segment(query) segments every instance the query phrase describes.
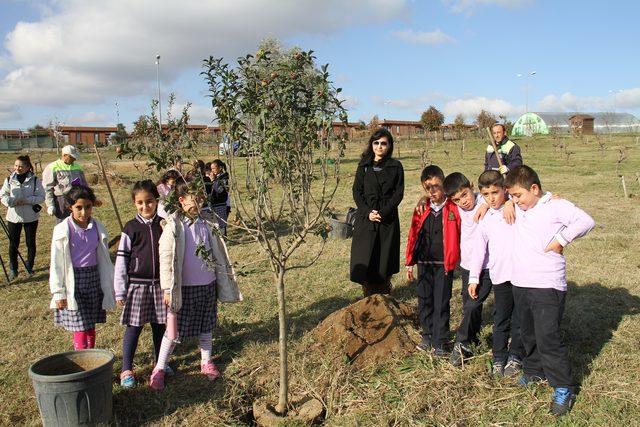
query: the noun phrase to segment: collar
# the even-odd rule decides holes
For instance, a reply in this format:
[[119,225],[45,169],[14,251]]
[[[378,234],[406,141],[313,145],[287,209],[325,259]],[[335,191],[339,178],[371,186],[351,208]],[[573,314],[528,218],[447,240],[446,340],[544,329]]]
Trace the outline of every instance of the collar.
[[442,210],[446,203],[446,198],[445,201],[440,204],[436,204],[432,201],[430,201],[430,207],[432,211],[438,212]]
[[73,228],[75,232],[82,231],[88,231],[92,229],[93,229],[94,225],[94,220],[95,219],[91,218],[87,227],[88,228],[83,228],[77,225],[70,215],[67,219],[68,223],[70,223]]
[[505,135],[505,137],[503,137],[503,138],[500,142],[495,145],[500,146],[501,146],[505,144],[508,140],[509,142],[509,138]]
[[552,199],[552,193],[550,192],[546,192],[540,199],[538,203],[546,203]]
[[139,222],[143,223],[149,225],[147,224],[153,223],[157,216],[157,214],[153,214],[155,215],[150,219],[146,219],[139,214],[137,214],[136,217]]

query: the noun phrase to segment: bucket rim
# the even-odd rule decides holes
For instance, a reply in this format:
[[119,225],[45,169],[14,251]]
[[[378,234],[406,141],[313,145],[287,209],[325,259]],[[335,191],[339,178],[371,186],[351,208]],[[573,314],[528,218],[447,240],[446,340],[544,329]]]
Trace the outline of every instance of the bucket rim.
[[[104,349],[85,349],[83,350],[75,350],[53,354],[42,358],[30,365],[28,372],[30,378],[35,381],[52,383],[57,382],[66,382],[81,379],[95,374],[106,369],[111,370],[115,357],[114,353],[112,351]],[[68,374],[58,375],[43,375],[35,372],[34,369],[40,364],[57,357],[66,356],[79,353],[82,352],[87,352],[96,353],[107,356],[109,357],[103,364],[92,369],[91,370]]]

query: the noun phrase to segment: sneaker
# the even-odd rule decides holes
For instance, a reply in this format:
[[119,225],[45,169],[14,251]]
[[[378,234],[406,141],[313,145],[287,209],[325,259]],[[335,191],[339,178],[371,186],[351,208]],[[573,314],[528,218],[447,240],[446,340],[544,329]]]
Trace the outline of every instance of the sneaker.
[[445,357],[449,354],[448,353],[444,347],[443,345],[433,348],[433,355],[437,357]]
[[492,369],[492,373],[491,373],[493,377],[500,377],[505,376],[505,364],[502,362],[498,361],[494,361],[493,364]]
[[16,279],[18,275],[17,271],[13,270],[10,269],[7,273],[8,273],[8,278],[9,282],[10,282]]
[[150,388],[156,391],[161,391],[165,388],[165,384],[164,379],[165,374],[163,370],[153,370],[153,371],[150,378],[150,382],[149,384]]
[[504,369],[504,376],[509,377],[515,377],[522,372],[522,363],[518,358],[514,356],[510,356]]
[[166,365],[165,369],[164,367],[164,372],[165,376],[174,376],[175,374],[174,370],[168,365]]
[[576,394],[572,393],[568,388],[555,388],[552,398],[553,399],[550,407],[550,411],[553,415],[560,416],[567,414],[571,410],[576,398]]
[[416,345],[416,349],[417,349],[421,351],[428,351],[432,350],[431,338],[427,337],[423,337],[420,343]]
[[543,381],[547,378],[542,377],[534,375],[528,375],[523,373],[519,378],[518,380],[518,384],[523,387],[527,387]]
[[208,377],[209,380],[213,381],[219,377],[220,373],[214,363],[210,361],[201,364],[201,372]]
[[472,357],[473,353],[470,349],[466,347],[460,342],[456,342],[452,351],[449,359],[449,363],[454,366],[461,366],[463,363],[465,358]]
[[129,370],[122,372],[120,375],[120,380],[121,378],[120,384],[123,388],[127,389],[134,388],[136,385],[136,381],[133,372],[130,370]]

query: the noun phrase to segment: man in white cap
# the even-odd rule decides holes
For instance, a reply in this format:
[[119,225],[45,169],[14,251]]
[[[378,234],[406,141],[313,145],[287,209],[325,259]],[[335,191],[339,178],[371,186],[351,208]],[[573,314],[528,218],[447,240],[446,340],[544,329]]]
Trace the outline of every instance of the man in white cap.
[[79,157],[78,149],[73,145],[67,145],[62,148],[62,153],[61,158],[51,163],[44,169],[42,181],[45,189],[45,200],[47,208],[47,213],[52,216],[55,215],[58,223],[68,216],[70,212],[65,206],[64,195],[71,189],[72,185],[88,185],[82,167],[75,162]]

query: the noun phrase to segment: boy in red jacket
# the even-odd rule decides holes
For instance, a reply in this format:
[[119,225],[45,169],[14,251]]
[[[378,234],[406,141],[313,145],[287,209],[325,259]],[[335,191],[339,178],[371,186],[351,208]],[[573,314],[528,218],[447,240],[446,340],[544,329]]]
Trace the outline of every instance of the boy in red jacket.
[[436,356],[446,356],[445,346],[448,342],[450,330],[450,301],[452,293],[453,272],[460,258],[460,217],[457,206],[446,198],[443,187],[444,173],[438,166],[432,165],[422,171],[421,182],[428,196],[424,212],[414,211],[409,232],[406,253],[407,279],[414,280],[413,265],[418,265],[417,284],[418,306],[418,315],[422,330],[422,341],[416,348],[425,351],[433,350]]

